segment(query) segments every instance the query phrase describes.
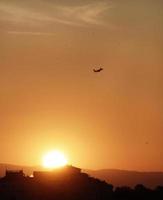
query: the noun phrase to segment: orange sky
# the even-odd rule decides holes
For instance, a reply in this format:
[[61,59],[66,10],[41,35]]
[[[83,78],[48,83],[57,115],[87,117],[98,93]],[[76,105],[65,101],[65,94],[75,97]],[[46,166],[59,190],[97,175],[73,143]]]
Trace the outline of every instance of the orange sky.
[[[0,118],[0,162],[31,165],[40,164],[42,155],[52,149],[60,149],[67,154],[71,163],[79,167],[95,169],[104,168],[113,168],[139,170],[163,170],[163,150],[162,146],[163,140],[163,81],[162,77],[163,71],[163,16],[162,12],[163,0],[109,0],[87,0],[83,1],[69,0],[56,1],[46,0],[0,0],[0,7]],[[98,74],[93,73],[92,69],[97,66],[103,66],[105,70]]]

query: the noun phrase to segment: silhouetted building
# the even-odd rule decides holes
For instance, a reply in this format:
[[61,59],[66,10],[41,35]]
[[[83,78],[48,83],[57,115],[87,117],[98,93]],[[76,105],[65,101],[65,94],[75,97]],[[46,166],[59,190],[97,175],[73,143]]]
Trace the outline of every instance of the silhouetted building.
[[77,176],[81,174],[81,169],[79,168],[68,165],[60,168],[59,168],[49,171],[34,171],[33,174],[33,178],[36,180],[44,180],[49,179],[47,180],[53,179],[51,180],[66,178],[66,177],[70,177]]
[[14,170],[16,171],[10,170],[6,170],[6,173],[4,178],[8,180],[19,180],[24,178],[25,177],[25,173],[24,175],[23,170]]

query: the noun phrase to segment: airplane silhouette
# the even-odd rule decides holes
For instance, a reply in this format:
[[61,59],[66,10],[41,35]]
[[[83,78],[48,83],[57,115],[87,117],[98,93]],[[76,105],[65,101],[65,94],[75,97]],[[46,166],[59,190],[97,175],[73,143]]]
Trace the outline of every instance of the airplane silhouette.
[[104,69],[100,67],[99,69],[93,69],[94,72],[99,72],[103,70]]

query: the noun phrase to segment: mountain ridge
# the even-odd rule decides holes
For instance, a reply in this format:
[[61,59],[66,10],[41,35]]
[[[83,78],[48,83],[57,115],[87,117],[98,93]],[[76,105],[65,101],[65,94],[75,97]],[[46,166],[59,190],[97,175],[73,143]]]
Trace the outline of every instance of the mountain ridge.
[[140,171],[124,170],[116,169],[104,169],[100,170],[85,170],[83,171],[94,177],[105,181],[112,184],[117,187],[118,186],[125,186],[136,187],[134,186],[138,184],[142,184],[145,186],[150,188],[154,188],[159,185],[163,185],[163,172],[158,171],[146,171],[148,172]]

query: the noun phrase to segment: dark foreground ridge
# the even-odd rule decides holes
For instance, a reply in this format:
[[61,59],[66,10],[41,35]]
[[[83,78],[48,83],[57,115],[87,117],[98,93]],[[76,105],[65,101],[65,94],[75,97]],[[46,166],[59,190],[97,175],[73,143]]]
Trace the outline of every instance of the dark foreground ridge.
[[147,199],[151,199],[156,200],[158,199],[163,200],[163,187],[159,186],[153,190],[145,188],[143,185],[138,185],[133,189],[126,187],[120,187],[114,189],[112,185],[98,179],[89,176],[85,173],[82,173],[80,169],[72,166],[65,166],[65,167],[51,171],[34,171],[32,177],[25,176],[22,170],[18,171],[6,171],[6,176],[0,179],[0,200],[110,200],[125,200],[132,199],[130,200]]

